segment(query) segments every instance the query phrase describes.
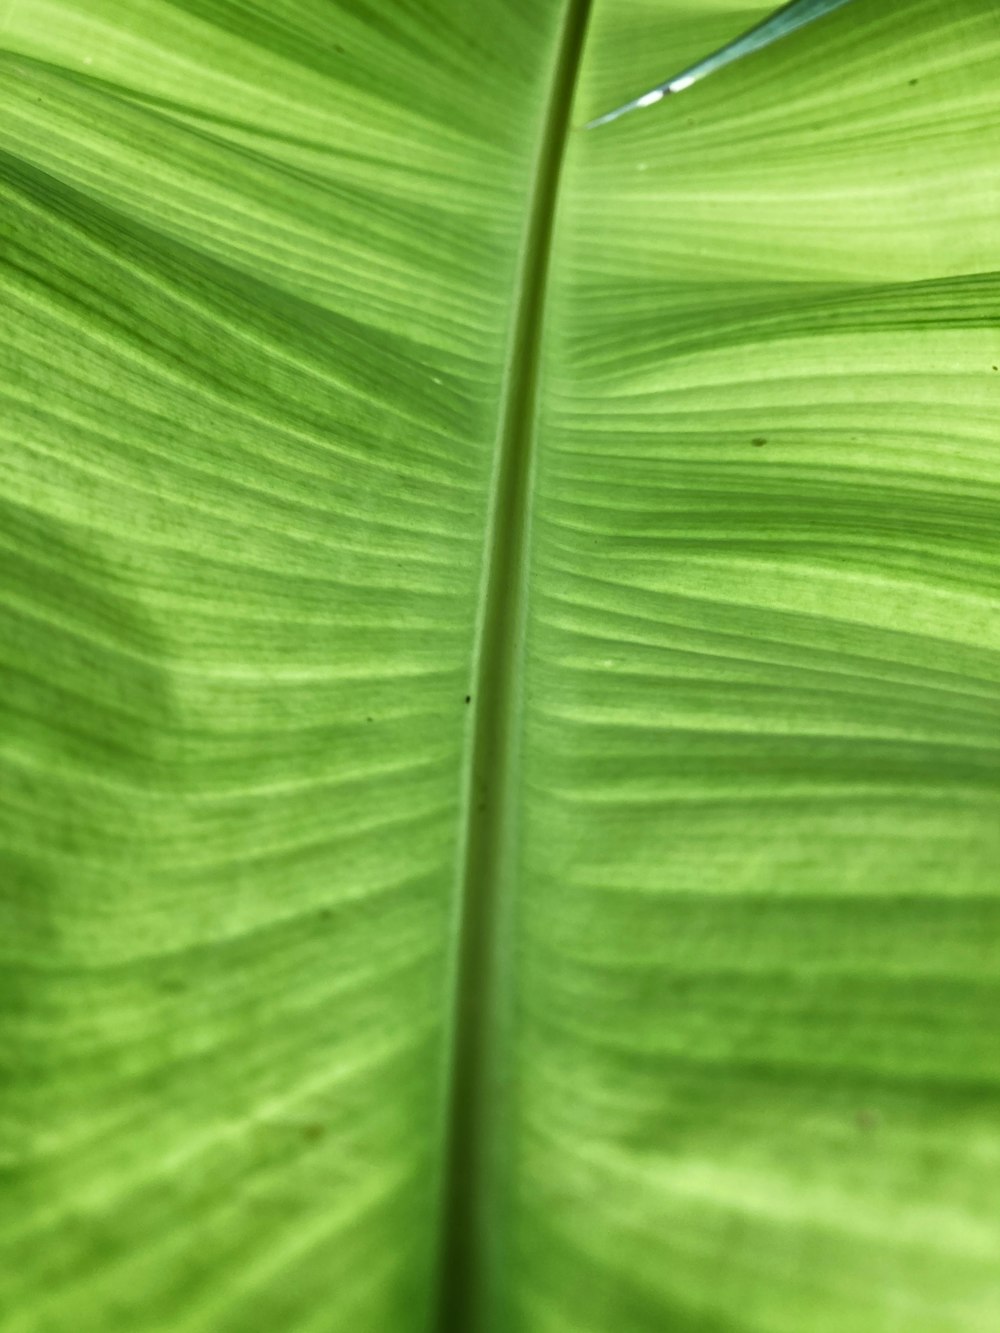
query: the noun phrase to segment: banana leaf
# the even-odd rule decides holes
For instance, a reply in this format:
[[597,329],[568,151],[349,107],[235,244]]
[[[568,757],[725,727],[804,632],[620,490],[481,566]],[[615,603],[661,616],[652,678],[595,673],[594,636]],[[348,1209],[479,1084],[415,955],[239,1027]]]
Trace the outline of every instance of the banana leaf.
[[768,5],[689,0],[9,0],[0,10],[0,273],[3,484],[0,488],[0,1331],[34,1333],[989,1333],[1000,1325],[1000,227],[1000,13],[995,0],[857,0],[659,105],[588,132],[577,128],[759,23]]

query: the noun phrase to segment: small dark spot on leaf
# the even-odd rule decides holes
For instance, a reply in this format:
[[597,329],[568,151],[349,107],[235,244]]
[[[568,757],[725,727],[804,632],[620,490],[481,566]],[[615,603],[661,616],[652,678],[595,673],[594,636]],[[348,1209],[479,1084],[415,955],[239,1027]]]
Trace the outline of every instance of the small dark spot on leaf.
[[325,920],[330,918],[332,914],[332,909],[328,907],[319,908],[318,914],[320,918]]
[[916,86],[919,82],[919,78],[913,78],[909,80],[909,86]]
[[345,54],[345,48],[338,44],[334,44],[334,51],[338,54],[342,55]]
[[467,706],[471,701],[471,695],[466,695],[464,701]]
[[174,994],[183,993],[187,988],[186,983],[181,979],[177,977],[164,977],[160,983],[163,991],[169,993]]
[[756,436],[751,441],[752,445],[756,447],[761,447],[767,444],[767,438],[762,436]]
[[999,370],[997,369],[1000,369],[997,365],[993,365],[991,369],[995,372]]
[[316,1123],[310,1123],[303,1126],[302,1133],[304,1139],[311,1142],[317,1141],[323,1137],[325,1133],[325,1128],[322,1124]]
[[373,722],[373,717],[369,716],[365,719],[367,723],[369,723]]
[[880,1126],[881,1118],[877,1111],[871,1108],[862,1108],[857,1112],[856,1121],[858,1129],[863,1132],[872,1132]]

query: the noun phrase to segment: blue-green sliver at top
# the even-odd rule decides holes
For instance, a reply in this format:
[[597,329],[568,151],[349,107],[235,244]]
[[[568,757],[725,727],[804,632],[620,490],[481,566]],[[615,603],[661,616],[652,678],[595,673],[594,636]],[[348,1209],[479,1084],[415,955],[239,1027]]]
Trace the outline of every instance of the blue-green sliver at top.
[[588,122],[583,128],[592,129],[610,123],[631,112],[654,105],[668,95],[679,93],[724,67],[781,39],[850,2],[850,0],[792,0],[776,12],[735,39],[639,96]]

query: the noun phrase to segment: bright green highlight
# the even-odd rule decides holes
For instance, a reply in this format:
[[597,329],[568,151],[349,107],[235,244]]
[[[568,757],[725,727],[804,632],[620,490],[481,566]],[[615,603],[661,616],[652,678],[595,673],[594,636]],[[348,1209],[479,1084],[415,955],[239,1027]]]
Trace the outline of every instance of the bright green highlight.
[[[647,114],[569,139],[554,228],[529,225],[542,174],[556,171],[551,95],[572,14],[554,1],[16,0],[0,11],[0,250],[3,518],[0,528],[0,1330],[4,1333],[440,1333],[438,1278],[463,916],[482,892],[491,981],[478,997],[486,1056],[463,1132],[476,1136],[474,1282],[461,1307],[467,1333],[993,1333],[1000,1308],[1000,1052],[995,1038],[1000,952],[999,281],[999,35],[992,0],[856,1]],[[571,120],[577,125],[765,18],[767,5],[607,1],[593,11]],[[493,551],[517,586],[499,599]],[[494,544],[498,524],[518,520],[518,540]]]

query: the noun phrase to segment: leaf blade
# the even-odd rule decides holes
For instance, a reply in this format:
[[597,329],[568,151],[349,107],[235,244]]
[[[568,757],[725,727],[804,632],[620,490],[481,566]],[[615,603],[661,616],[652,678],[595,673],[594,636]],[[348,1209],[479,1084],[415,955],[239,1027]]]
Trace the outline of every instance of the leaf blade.
[[[905,33],[881,7],[859,3],[830,20],[827,44],[808,70],[779,45],[654,117],[629,118],[614,136],[578,136],[569,159],[550,313],[527,662],[521,862],[506,1141],[509,1298],[496,1327],[513,1330],[803,1329],[890,1328],[904,1306],[911,1328],[985,1329],[996,1302],[996,1121],[1000,1076],[989,1016],[995,1009],[998,826],[997,435],[996,233],[984,220],[998,188],[995,153],[968,125],[993,119],[996,29],[990,5],[914,7]],[[580,102],[649,55],[664,15],[642,6],[599,10]]]

